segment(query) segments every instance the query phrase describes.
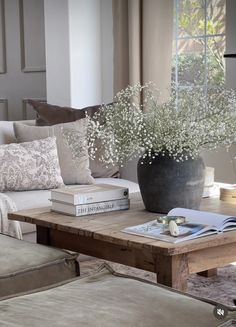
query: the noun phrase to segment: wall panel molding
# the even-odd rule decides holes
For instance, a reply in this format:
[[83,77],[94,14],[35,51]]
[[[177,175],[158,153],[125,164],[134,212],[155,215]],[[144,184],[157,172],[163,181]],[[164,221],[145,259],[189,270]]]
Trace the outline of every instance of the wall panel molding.
[[32,106],[28,104],[28,100],[32,100],[39,101],[45,103],[48,101],[44,98],[23,98],[22,101],[22,118],[23,120],[34,119],[36,118],[36,112],[32,107]]
[[[26,14],[26,8],[27,4],[26,0],[19,0],[19,11],[20,31],[20,35],[21,57],[21,68],[22,72],[26,73],[39,72],[46,72],[45,56],[45,52],[43,55],[41,52],[41,56],[44,56],[44,58],[38,61],[41,63],[37,63],[37,59],[35,55],[39,56],[37,51],[38,47],[38,42],[43,41],[40,39],[35,39],[33,43],[28,39],[31,34],[31,31],[27,31],[27,27],[26,20],[33,17],[33,12],[32,17]],[[43,4],[42,0],[41,1],[37,0],[38,1],[34,3]],[[31,62],[27,62],[27,61],[31,55]],[[37,27],[35,27],[33,32],[37,31]],[[36,20],[33,24],[37,24]],[[44,21],[40,23],[44,24]],[[30,28],[33,28],[32,24]],[[44,39],[44,32],[43,36],[41,35]],[[40,46],[39,49],[43,49]],[[34,9],[37,11],[37,8]],[[44,49],[45,51],[45,44]],[[35,48],[36,50],[32,49]],[[33,60],[33,65],[32,63]]]
[[5,23],[5,4],[4,0],[0,0],[0,46],[2,54],[2,58],[0,60],[0,74],[5,74],[6,72],[6,42]]
[[9,116],[8,107],[8,100],[5,98],[0,98],[0,120],[8,120]]

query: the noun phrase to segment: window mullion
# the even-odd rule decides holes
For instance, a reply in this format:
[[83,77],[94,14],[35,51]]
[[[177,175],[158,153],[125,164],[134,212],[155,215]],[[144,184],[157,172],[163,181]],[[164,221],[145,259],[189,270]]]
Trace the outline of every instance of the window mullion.
[[207,94],[207,90],[208,84],[207,82],[208,78],[208,67],[207,50],[207,36],[206,38],[207,32],[207,0],[205,0],[204,3],[204,16],[205,24],[204,29],[205,33],[204,38],[204,48],[205,64],[205,71],[204,82],[205,94]]
[[175,60],[176,64],[175,71],[175,81],[177,88],[178,86],[178,81],[179,63],[178,57],[179,55],[178,51],[179,47],[179,37],[178,39],[179,31],[179,0],[177,0],[175,1],[176,17],[176,24],[175,33],[175,37],[176,43],[175,41],[176,51],[176,56]]

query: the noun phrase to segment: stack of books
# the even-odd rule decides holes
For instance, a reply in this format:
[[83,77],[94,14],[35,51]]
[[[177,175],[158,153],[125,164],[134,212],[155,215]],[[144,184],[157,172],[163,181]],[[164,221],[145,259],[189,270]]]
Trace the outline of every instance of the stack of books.
[[120,210],[125,210],[129,209],[129,192],[128,188],[106,184],[95,184],[91,185],[82,185],[70,186],[51,190],[51,196],[52,206],[51,210],[54,211],[74,216],[80,216],[89,215],[106,212]]
[[236,185],[231,185],[224,187],[220,187],[220,200],[229,202],[230,203],[236,204]]

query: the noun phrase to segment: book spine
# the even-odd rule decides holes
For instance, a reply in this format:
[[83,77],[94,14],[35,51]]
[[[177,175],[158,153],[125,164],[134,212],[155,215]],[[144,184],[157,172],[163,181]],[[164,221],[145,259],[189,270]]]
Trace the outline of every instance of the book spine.
[[81,206],[76,206],[76,216],[90,215],[92,214],[108,212],[110,211],[123,210],[129,209],[129,201],[127,201],[124,203],[123,204],[118,201],[108,201],[99,203],[94,204],[90,204]]
[[129,205],[130,203],[129,199],[120,199],[122,200],[107,201],[98,203],[90,204],[77,205],[75,206],[73,205],[63,204],[56,202],[52,201],[52,210],[63,213],[70,214],[77,216],[91,215],[94,214],[112,211],[125,210],[129,209]]

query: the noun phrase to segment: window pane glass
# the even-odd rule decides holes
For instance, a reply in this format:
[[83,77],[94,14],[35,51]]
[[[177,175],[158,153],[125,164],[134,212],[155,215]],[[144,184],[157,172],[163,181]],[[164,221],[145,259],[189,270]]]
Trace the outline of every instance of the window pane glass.
[[191,84],[200,85],[204,84],[205,76],[205,53],[204,38],[195,39],[181,40],[178,41],[178,59],[177,63],[178,67],[177,66],[178,72],[178,80],[181,85],[187,85]]
[[226,5],[226,0],[213,0],[209,1],[209,0],[207,2],[207,15],[206,34],[208,35],[221,34],[225,34],[225,25]]
[[212,87],[212,85],[217,86],[221,85],[225,83],[225,61],[223,55],[225,51],[225,36],[221,36],[219,37],[211,37],[207,38],[207,62],[208,78],[208,82]]
[[205,33],[205,0],[179,0],[177,8],[178,8],[178,26],[179,28],[178,33],[178,37],[195,36],[204,35]]
[[196,87],[213,88],[216,86],[223,86],[225,83],[225,62],[223,55],[225,52],[225,27],[226,5],[226,0],[175,0],[173,55],[172,60],[172,81],[178,82],[179,86],[183,88],[189,85],[195,85]]
[[171,80],[175,82],[177,82],[176,79],[176,68],[177,68],[176,47],[177,41],[175,40],[173,40],[172,47],[172,59],[171,74]]

